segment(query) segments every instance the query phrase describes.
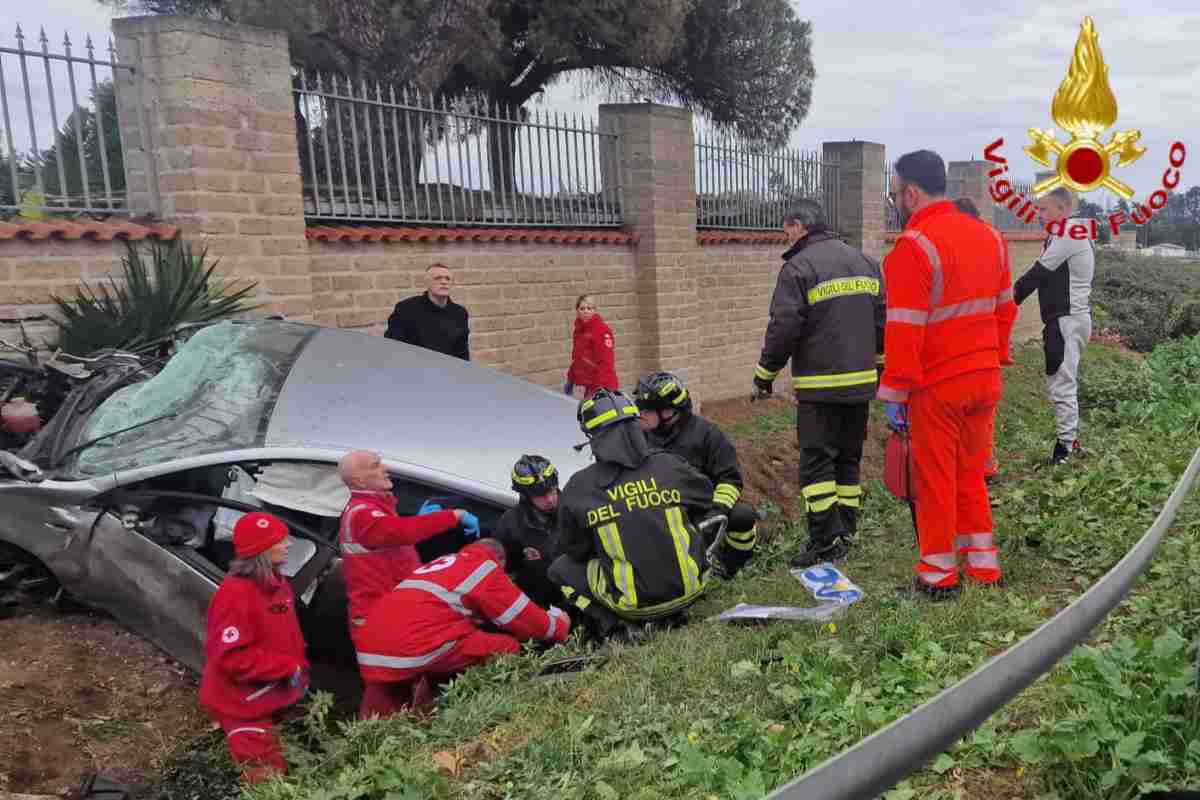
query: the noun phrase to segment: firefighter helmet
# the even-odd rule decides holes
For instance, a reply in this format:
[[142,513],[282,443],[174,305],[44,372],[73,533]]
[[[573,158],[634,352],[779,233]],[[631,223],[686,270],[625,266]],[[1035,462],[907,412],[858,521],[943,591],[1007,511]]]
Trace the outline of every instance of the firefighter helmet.
[[559,488],[557,471],[553,464],[544,457],[537,455],[523,455],[515,464],[512,471],[512,489],[523,496],[532,497],[540,496]]
[[640,378],[634,393],[634,397],[640,410],[651,410],[655,411],[670,410],[681,412],[691,411],[692,405],[691,396],[679,378],[672,373],[659,371]]
[[639,412],[635,403],[621,391],[600,388],[589,398],[582,400],[578,408],[577,417],[581,430],[590,437],[601,430],[624,421],[636,421],[639,417]]

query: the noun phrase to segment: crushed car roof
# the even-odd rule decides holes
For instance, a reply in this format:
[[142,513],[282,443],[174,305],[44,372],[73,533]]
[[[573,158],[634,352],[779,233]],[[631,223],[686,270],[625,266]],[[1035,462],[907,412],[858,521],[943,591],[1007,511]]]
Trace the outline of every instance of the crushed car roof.
[[576,402],[550,390],[482,366],[384,338],[334,329],[318,329],[301,351],[279,395],[266,432],[266,446],[375,450],[390,459],[508,490],[512,464],[524,453],[542,454],[556,464],[564,479],[590,462],[588,451],[576,452],[572,446],[584,440],[576,422]]

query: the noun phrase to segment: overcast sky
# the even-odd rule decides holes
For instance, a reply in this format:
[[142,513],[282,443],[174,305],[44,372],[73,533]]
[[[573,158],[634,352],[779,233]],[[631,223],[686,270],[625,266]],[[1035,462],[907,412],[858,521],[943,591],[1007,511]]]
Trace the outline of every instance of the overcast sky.
[[[1142,199],[1151,193],[1165,168],[1170,142],[1180,139],[1194,148],[1184,169],[1184,185],[1200,184],[1200,89],[1200,4],[1194,0],[1155,0],[1153,12],[1128,2],[1013,2],[994,9],[977,4],[966,14],[961,2],[880,3],[849,10],[842,1],[796,2],[798,13],[813,23],[813,45],[817,77],[809,116],[792,137],[793,147],[819,148],[821,141],[853,138],[885,143],[890,160],[909,150],[928,146],[950,160],[982,157],[982,150],[997,137],[1005,137],[1003,151],[1020,177],[1032,177],[1034,166],[1021,151],[1028,127],[1050,127],[1049,102],[1063,77],[1084,15],[1093,15],[1121,115],[1113,129],[1141,129],[1148,152],[1137,164],[1117,170],[1116,176],[1133,185]],[[45,25],[55,50],[65,30],[80,44],[85,33],[106,40],[111,13],[93,0],[43,0],[33,3],[3,0],[6,7],[0,45],[13,46],[12,23],[21,23],[27,33]],[[595,99],[580,99],[574,85],[559,85],[546,94],[546,108],[595,111]],[[4,63],[10,108],[18,101],[19,81],[9,56]]]

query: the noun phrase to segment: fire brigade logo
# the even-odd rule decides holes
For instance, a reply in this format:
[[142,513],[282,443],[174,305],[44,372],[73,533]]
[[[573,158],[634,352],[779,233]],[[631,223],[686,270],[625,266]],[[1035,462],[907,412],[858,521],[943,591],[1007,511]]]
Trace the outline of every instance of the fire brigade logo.
[[1065,186],[1077,192],[1085,192],[1104,187],[1127,201],[1134,197],[1134,189],[1111,175],[1112,159],[1117,158],[1117,167],[1124,167],[1138,160],[1147,150],[1137,144],[1141,137],[1140,130],[1115,131],[1106,145],[1101,143],[1100,136],[1116,123],[1119,107],[1107,79],[1108,68],[1103,59],[1093,21],[1090,16],[1084,19],[1069,68],[1052,101],[1051,116],[1056,124],[1072,135],[1064,145],[1058,141],[1054,129],[1030,128],[1029,133],[1033,142],[1022,149],[1038,164],[1054,168],[1056,174],[1033,186],[1034,197],[1040,197],[1060,186]]
[[229,626],[222,631],[221,638],[223,643],[228,644],[232,644],[238,641],[240,634],[238,628],[233,626]]

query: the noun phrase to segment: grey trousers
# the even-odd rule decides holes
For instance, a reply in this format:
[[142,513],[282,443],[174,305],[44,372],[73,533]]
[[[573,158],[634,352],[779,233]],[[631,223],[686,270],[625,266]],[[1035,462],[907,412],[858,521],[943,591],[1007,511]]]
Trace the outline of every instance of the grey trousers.
[[1093,323],[1089,313],[1061,316],[1045,326],[1043,338],[1046,363],[1047,386],[1048,396],[1055,409],[1057,440],[1068,446],[1078,438],[1079,428],[1078,383],[1078,369],[1081,356],[1090,338]]

